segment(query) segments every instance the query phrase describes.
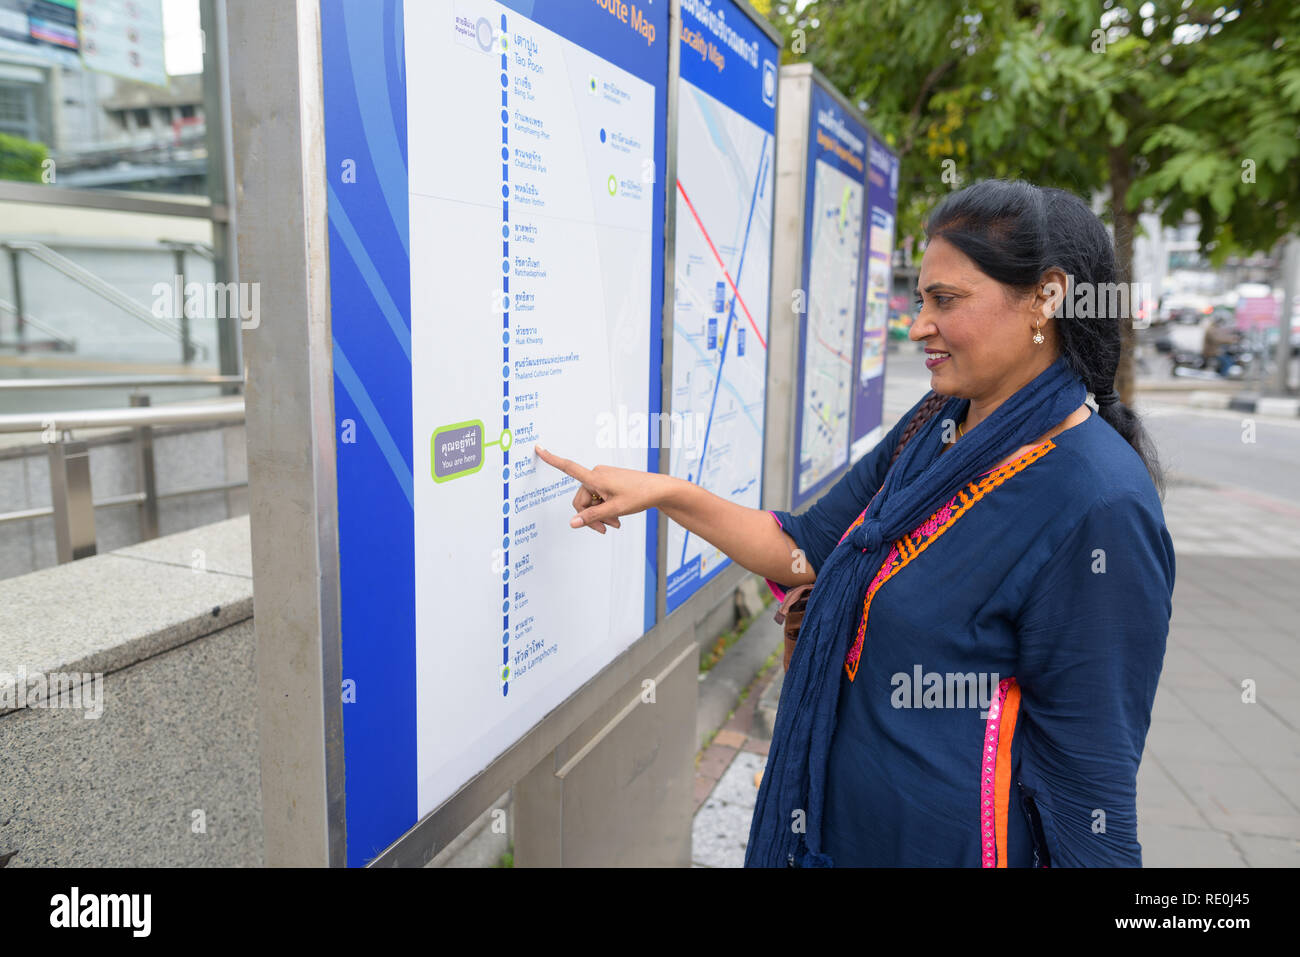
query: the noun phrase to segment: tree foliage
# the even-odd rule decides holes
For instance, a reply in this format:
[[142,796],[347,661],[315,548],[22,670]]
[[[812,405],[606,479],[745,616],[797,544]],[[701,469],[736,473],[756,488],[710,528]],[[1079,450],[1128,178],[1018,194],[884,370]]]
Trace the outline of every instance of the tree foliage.
[[46,158],[47,152],[44,144],[33,142],[10,134],[0,133],[0,180],[11,180],[38,182],[42,180],[43,164]]
[[[810,61],[864,110],[871,123],[900,154],[899,236],[919,236],[924,217],[943,193],[980,178],[1013,177],[1106,199],[1103,214],[1114,228],[1121,280],[1131,279],[1132,247],[1139,212],[1153,212],[1172,225],[1194,211],[1201,221],[1200,243],[1213,260],[1270,248],[1300,226],[1300,5],[1293,0],[1243,0],[1228,7],[1203,0],[812,0],[772,0],[769,13],[787,38],[784,62]],[[1121,396],[1131,394],[1130,331],[1126,325],[1126,356],[1118,379]]]
[[[1287,0],[1249,0],[1230,7],[1194,0],[1045,0],[1035,3],[986,0],[818,0],[804,5],[778,0],[770,6],[774,21],[787,35],[785,61],[810,60],[864,110],[872,123],[901,155],[900,233],[917,232],[923,212],[953,186],[988,176],[1014,176],[1088,195],[1101,190],[1117,200],[1121,228],[1138,212],[1148,209],[1175,223],[1190,209],[1202,219],[1202,243],[1213,256],[1269,249],[1300,222],[1300,5]],[[944,160],[961,178],[943,180]]]

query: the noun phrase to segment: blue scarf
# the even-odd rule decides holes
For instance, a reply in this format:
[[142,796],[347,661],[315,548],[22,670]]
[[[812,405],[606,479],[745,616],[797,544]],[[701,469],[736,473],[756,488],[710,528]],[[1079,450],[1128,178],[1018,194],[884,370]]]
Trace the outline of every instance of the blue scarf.
[[796,647],[784,683],[766,769],[759,790],[746,853],[745,866],[834,866],[822,849],[821,828],[826,789],[826,775],[844,661],[860,620],[863,597],[894,541],[924,522],[976,475],[1043,435],[1079,407],[1088,391],[1063,356],[1008,399],[905,486],[902,479],[917,460],[932,457],[942,441],[944,420],[960,421],[970,400],[954,397],[908,443],[869,506],[862,522],[836,547],[820,569],[803,618]]

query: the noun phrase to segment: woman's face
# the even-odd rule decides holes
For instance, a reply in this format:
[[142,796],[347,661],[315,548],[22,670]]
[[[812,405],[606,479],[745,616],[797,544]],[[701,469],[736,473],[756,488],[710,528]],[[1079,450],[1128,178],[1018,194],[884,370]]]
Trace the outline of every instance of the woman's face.
[[[985,407],[999,404],[1046,369],[1058,354],[1054,324],[1049,317],[1056,302],[1037,296],[1025,297],[983,273],[970,258],[944,239],[936,238],[926,246],[917,283],[922,304],[908,334],[911,340],[924,343],[932,389],[939,394],[967,398]],[[1046,340],[1040,345],[1033,342],[1036,315]],[[1049,274],[1044,282],[1057,277]]]

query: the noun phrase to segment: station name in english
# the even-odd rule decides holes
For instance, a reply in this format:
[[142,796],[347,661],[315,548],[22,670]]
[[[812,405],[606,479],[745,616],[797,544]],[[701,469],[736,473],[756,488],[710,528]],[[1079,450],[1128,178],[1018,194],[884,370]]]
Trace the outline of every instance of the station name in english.
[[701,58],[715,67],[719,73],[725,69],[725,55],[711,42],[706,40],[701,33],[692,30],[683,23],[681,30],[681,44],[696,52]]
[[622,23],[629,26],[644,38],[648,46],[654,43],[656,31],[654,26],[635,4],[626,2],[622,0],[593,0],[597,7],[614,17]]

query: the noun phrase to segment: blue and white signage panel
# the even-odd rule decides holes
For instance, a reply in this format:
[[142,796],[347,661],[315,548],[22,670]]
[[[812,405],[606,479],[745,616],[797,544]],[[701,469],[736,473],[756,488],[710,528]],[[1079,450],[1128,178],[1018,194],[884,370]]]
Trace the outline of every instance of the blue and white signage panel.
[[662,229],[669,3],[664,0],[443,0],[439,2],[322,0],[339,502],[348,862],[363,865],[450,796],[654,624],[657,515],[630,516],[606,536],[568,528],[577,483],[534,457],[535,442],[583,463],[658,470],[658,450],[648,441],[623,440],[618,423],[657,418],[661,393]]
[[876,136],[870,135],[868,147],[867,229],[863,235],[867,280],[859,289],[859,312],[861,327],[858,350],[850,460],[854,463],[873,448],[883,436],[883,400],[889,308],[892,285],[892,260],[895,230],[899,160]]
[[[682,0],[679,57],[672,379],[668,442],[670,473],[747,507],[760,507],[763,456],[774,189],[774,164],[778,47],[730,0]],[[674,523],[668,523],[666,607],[671,613],[731,562],[719,549]]]
[[817,82],[813,82],[808,149],[802,283],[806,303],[801,323],[795,417],[795,459],[791,507],[796,509],[825,490],[848,461],[853,390],[858,289],[862,274],[862,242],[868,131]]

